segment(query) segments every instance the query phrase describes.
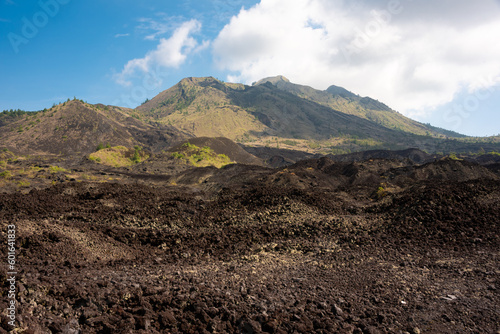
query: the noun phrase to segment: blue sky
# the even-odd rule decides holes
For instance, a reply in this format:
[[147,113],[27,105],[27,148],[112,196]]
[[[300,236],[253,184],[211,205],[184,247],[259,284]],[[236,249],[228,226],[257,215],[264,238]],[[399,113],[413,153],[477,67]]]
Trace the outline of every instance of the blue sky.
[[134,107],[188,76],[212,76],[228,81],[250,83],[264,77],[282,74],[294,82],[325,90],[331,84],[344,87],[360,95],[376,98],[404,114],[417,120],[470,135],[495,135],[500,133],[500,46],[497,41],[500,34],[500,0],[484,0],[476,2],[465,0],[417,1],[405,0],[215,0],[147,1],[109,0],[105,1],[47,0],[36,1],[0,0],[0,110],[9,109],[39,110],[74,96],[89,102]]

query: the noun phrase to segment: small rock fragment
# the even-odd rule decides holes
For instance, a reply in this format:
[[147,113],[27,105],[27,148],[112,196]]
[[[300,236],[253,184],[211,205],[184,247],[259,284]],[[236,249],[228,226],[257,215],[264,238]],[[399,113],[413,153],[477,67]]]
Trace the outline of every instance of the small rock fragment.
[[334,304],[332,308],[333,313],[338,316],[339,316],[343,315],[343,311],[342,310],[338,305]]
[[71,319],[67,325],[63,328],[62,334],[80,334],[81,332],[81,330],[78,321],[75,319]]

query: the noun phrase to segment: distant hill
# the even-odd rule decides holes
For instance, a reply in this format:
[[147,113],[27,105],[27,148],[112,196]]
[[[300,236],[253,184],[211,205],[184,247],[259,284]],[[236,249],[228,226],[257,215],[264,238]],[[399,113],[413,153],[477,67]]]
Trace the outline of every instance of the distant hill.
[[[476,151],[481,148],[476,141],[459,141],[465,137],[457,133],[437,128],[414,121],[400,114],[384,104],[368,97],[361,97],[341,87],[331,86],[325,91],[316,90],[310,87],[294,84],[281,75],[260,80],[251,86],[223,82],[212,77],[200,78],[186,78],[130,112],[132,116],[145,122],[171,125],[195,137],[225,137],[250,147],[267,147],[325,154],[342,154],[367,150],[402,150],[415,147],[432,153],[442,151],[451,152],[456,149]],[[499,147],[498,139],[488,143],[486,150]]]
[[[122,146],[129,150],[138,145],[156,156],[159,170],[162,158],[157,155],[180,142],[193,137],[204,137],[203,141],[208,142],[210,138],[220,138],[212,140],[211,145],[222,148],[225,139],[238,143],[244,149],[262,160],[252,160],[251,164],[260,164],[263,160],[270,166],[284,166],[303,158],[319,155],[340,155],[363,151],[386,150],[399,151],[415,147],[430,154],[500,152],[500,137],[472,138],[417,122],[405,117],[384,104],[368,97],[361,97],[341,87],[331,86],[324,91],[292,83],[282,75],[260,80],[252,86],[223,82],[212,77],[200,78],[186,78],[134,109],[99,104],[91,105],[75,98],[38,112],[11,111],[0,113],[0,149],[5,148],[19,155],[58,155],[84,157],[95,151],[98,145]],[[233,145],[230,151],[237,152]]]
[[[296,85],[281,77],[265,79],[252,86],[246,86],[239,84],[228,84],[211,78],[187,78],[137,108],[136,117],[145,120],[171,124],[196,136],[224,136],[233,140],[241,140],[272,136],[283,138],[314,140],[325,140],[332,137],[348,135],[362,137],[383,138],[399,135],[392,130],[397,126],[384,127],[368,118],[368,109],[363,109],[364,114],[351,112],[347,107],[334,109],[332,106],[336,100],[330,93],[317,91],[309,87]],[[359,98],[356,105],[370,106],[374,108],[381,104],[376,104],[374,100]],[[425,134],[428,129],[421,125],[426,131],[414,129],[413,133]],[[383,112],[396,114],[385,105]],[[410,121],[402,116],[398,116]]]
[[17,117],[10,117],[0,128],[0,148],[7,148],[16,153],[22,154],[39,155],[51,154],[74,155],[82,156],[94,152],[99,144],[115,146],[119,145],[129,147],[140,145],[156,150],[168,147],[173,143],[188,138],[188,135],[170,126],[155,126],[147,124],[131,117],[124,108],[100,105],[93,105],[77,100],[72,100],[35,113],[27,113]]
[[269,83],[279,89],[290,93],[305,99],[313,101],[344,113],[357,116],[374,122],[385,127],[420,135],[430,135],[438,137],[442,137],[446,136],[459,138],[465,136],[458,133],[434,127],[428,124],[423,124],[408,118],[393,110],[383,103],[368,97],[362,97],[349,91],[344,88],[332,85],[324,91],[317,90],[307,86],[292,83],[286,78],[281,76],[262,79],[253,85],[262,85]]

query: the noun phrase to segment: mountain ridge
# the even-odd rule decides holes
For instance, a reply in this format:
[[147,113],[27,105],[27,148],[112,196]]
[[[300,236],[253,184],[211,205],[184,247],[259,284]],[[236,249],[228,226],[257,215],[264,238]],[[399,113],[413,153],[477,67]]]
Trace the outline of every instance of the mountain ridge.
[[418,122],[404,116],[380,101],[367,97],[362,97],[342,87],[331,85],[325,90],[321,91],[308,86],[295,84],[283,76],[265,78],[253,84],[260,85],[270,83],[280,89],[329,107],[350,114],[373,121],[389,128],[402,129],[418,135],[426,135],[434,133],[434,135],[444,135],[454,137],[465,137],[464,135],[450,131],[443,132],[441,129]]
[[56,105],[49,109],[24,115],[0,127],[0,140],[1,146],[5,147],[16,153],[39,155],[49,154],[54,155],[85,155],[94,151],[99,144],[122,145],[129,147],[136,145],[147,146],[156,150],[166,148],[170,142],[180,141],[190,136],[172,127],[166,126],[154,126],[140,121],[130,116],[124,108],[99,104],[93,105],[75,99]]
[[236,83],[226,83],[212,77],[186,78],[135,109],[134,116],[147,122],[155,122],[172,125],[193,136],[218,137],[226,137],[245,145],[263,147],[277,144],[280,140],[288,149],[296,149],[325,154],[342,154],[369,149],[389,149],[400,150],[415,146],[433,152],[439,151],[439,139],[462,138],[463,135],[423,124],[410,119],[393,110],[383,103],[368,97],[361,97],[344,88],[332,85],[326,91],[320,91],[308,86],[293,84],[284,75],[261,79],[250,86]]
[[188,77],[134,109],[98,104],[93,105],[76,99],[64,102],[39,112],[14,112],[0,113],[0,148],[10,149],[17,154],[52,155],[86,155],[94,151],[98,144],[131,147],[139,145],[154,153],[167,149],[177,143],[192,137],[224,137],[236,142],[252,152],[262,152],[263,158],[281,161],[280,157],[273,158],[268,148],[293,152],[304,152],[308,155],[323,154],[337,155],[369,150],[404,150],[410,148],[418,148],[429,153],[467,153],[500,151],[500,137],[479,138],[463,137],[459,134],[416,122],[403,116],[377,100],[357,95],[344,88],[332,85],[323,92],[308,86],[295,84],[283,76],[263,78],[251,86],[237,83],[227,83],[212,77]]

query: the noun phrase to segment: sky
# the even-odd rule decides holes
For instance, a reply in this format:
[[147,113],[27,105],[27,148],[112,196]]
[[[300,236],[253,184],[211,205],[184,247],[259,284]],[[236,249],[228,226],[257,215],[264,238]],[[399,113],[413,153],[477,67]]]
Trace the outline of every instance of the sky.
[[283,75],[293,82],[323,90],[332,85],[341,86],[359,95],[375,98],[410,118],[472,136],[500,135],[500,0],[215,0],[141,1],[119,0],[42,0],[36,1],[0,0],[0,110],[10,109],[39,110],[74,97],[93,103],[101,103],[133,108],[187,77],[213,76],[221,80],[249,84],[265,77]]

